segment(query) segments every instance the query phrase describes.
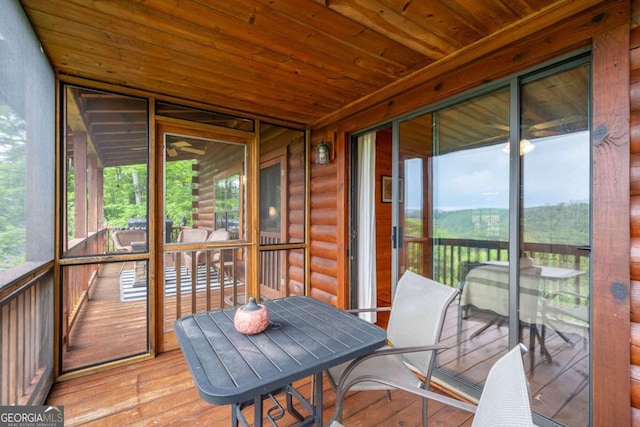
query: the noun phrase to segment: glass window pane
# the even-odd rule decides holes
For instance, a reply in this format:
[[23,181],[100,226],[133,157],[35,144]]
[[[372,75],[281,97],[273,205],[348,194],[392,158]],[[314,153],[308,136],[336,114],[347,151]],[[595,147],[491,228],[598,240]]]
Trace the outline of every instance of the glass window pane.
[[167,234],[167,243],[205,243],[217,229],[230,232],[226,240],[236,240],[244,238],[245,197],[245,181],[246,145],[242,144],[182,135],[168,133],[164,135],[165,147],[165,214],[167,222],[175,225],[171,234]]
[[[509,89],[505,88],[433,113],[432,123],[423,124],[433,127],[432,147],[425,148],[425,155],[432,152],[430,176],[428,167],[418,164],[408,166],[419,166],[430,182],[431,194],[433,278],[440,282],[461,289],[461,297],[453,303],[447,317],[455,332],[447,337],[455,349],[440,355],[440,367],[456,376],[462,382],[472,387],[480,387],[489,371],[493,358],[501,355],[508,348],[508,275],[483,277],[484,269],[492,269],[492,262],[508,262],[509,220],[509,157],[503,150],[509,138]],[[498,324],[500,333],[496,334],[490,328]],[[418,197],[409,195],[410,200]]]
[[[436,264],[436,279],[453,286],[459,278],[459,271],[452,273],[454,266],[464,269],[464,264],[507,259],[509,192],[509,157],[503,150],[509,139],[509,91],[504,89],[497,92],[477,98],[435,113],[436,143],[434,147],[433,170],[433,237],[442,240],[436,243],[435,255],[439,260]],[[469,247],[453,258],[446,239],[457,239]],[[504,245],[493,244],[504,241]]]
[[[429,234],[431,228],[429,207],[427,203],[430,199],[429,172],[433,150],[433,137],[432,132],[433,114],[426,114],[399,124],[399,132],[400,184],[399,190],[402,194],[399,213],[399,221],[403,234],[404,245],[400,248],[399,260],[399,270],[402,272],[408,269],[418,274],[430,276],[433,270]],[[391,303],[391,294],[387,296],[389,304]]]
[[215,210],[215,228],[227,230],[230,234],[230,239],[238,239],[240,226],[240,219],[241,197],[242,183],[240,173],[234,173],[215,180],[214,184],[215,192],[214,196]]
[[[130,252],[146,252],[148,205],[148,109],[146,100],[66,85],[64,91],[65,130],[63,139],[64,151],[64,230],[62,240],[64,256],[84,256],[123,251]],[[137,230],[139,233],[116,233],[124,230]]]
[[260,145],[260,244],[267,245],[304,242],[305,200],[305,136],[303,131],[282,127],[261,123]]
[[[470,394],[478,394],[494,360],[505,352],[512,339],[519,339],[530,349],[525,358],[525,368],[529,374],[533,411],[566,425],[589,425],[589,284],[590,198],[589,69],[585,65],[539,77],[529,75],[520,86],[520,138],[516,143],[510,142],[510,126],[517,118],[509,117],[510,93],[505,89],[433,113],[433,155],[430,175],[406,138],[414,133],[411,121],[400,126],[400,152],[405,146],[405,177],[423,175],[432,189],[433,276],[436,280],[461,289],[460,299],[453,303],[448,314],[443,341],[453,347],[439,354],[439,371]],[[404,249],[410,249],[420,230],[419,221],[413,219],[404,226],[412,230]],[[418,250],[407,250],[410,268],[419,268],[425,255]],[[508,254],[510,240],[519,244],[518,263],[510,262]],[[516,235],[510,235],[509,222],[520,217],[520,228]],[[417,206],[419,197],[405,190],[404,199]],[[518,331],[509,331],[510,315],[517,315]],[[514,201],[509,197],[514,187],[521,193]],[[414,123],[426,135],[425,123],[418,123],[424,116]],[[514,147],[519,148],[516,157],[509,153]],[[430,148],[424,148],[423,157],[427,157]],[[518,270],[518,280],[510,280]],[[512,300],[518,301],[518,308],[511,305]],[[513,167],[521,174],[512,176]],[[518,298],[509,298],[518,291]]]
[[[526,84],[521,87],[521,151],[520,156],[522,180],[520,203],[521,230],[520,293],[520,319],[525,346],[540,348],[539,355],[529,354],[529,369],[539,378],[550,367],[568,359],[578,362],[568,364],[570,374],[564,374],[557,380],[532,382],[532,394],[539,397],[532,401],[532,409],[565,425],[588,425],[589,392],[589,253],[586,249],[590,242],[590,184],[589,85],[589,68],[582,65]],[[574,395],[570,405],[547,398],[546,389],[551,386],[558,389],[559,382],[572,388],[564,393]]]
[[262,231],[280,234],[281,230],[281,195],[282,187],[281,180],[282,172],[279,162],[270,166],[263,167],[260,174],[261,192],[260,226]]

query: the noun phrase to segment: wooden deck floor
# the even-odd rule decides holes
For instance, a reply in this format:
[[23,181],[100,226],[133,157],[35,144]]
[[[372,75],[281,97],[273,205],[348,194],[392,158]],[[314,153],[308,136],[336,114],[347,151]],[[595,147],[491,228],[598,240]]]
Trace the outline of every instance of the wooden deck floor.
[[[230,426],[230,406],[214,406],[205,402],[198,395],[181,352],[175,349],[156,358],[120,368],[56,384],[47,399],[46,405],[64,405],[65,426],[186,426]],[[387,402],[385,394],[381,392],[356,392],[350,394],[345,404],[344,423],[348,426],[399,426],[408,427],[420,425],[421,404],[418,399],[403,393],[394,393],[391,402]],[[434,403],[429,406],[430,425],[455,426],[468,426],[471,422],[471,415]],[[327,420],[333,413],[335,395],[328,385],[328,381],[324,381],[325,385],[324,402],[324,416]],[[309,379],[304,379],[295,384],[307,397],[309,392]],[[288,415],[278,424],[284,427],[293,425],[295,420]],[[253,422],[251,407],[245,410],[248,421]],[[270,406],[265,401],[265,408]]]
[[[90,290],[88,300],[84,302],[69,338],[67,347],[63,353],[63,371],[67,372],[105,362],[148,352],[147,333],[148,304],[146,298],[123,301],[120,288],[120,276],[124,270],[133,269],[133,263],[114,263],[103,265],[94,285]],[[181,295],[178,311],[177,295],[166,297],[163,314],[165,331],[172,331],[173,323],[177,318],[192,313],[192,293],[187,292]],[[203,291],[196,292],[195,312],[220,308],[225,297],[231,297],[233,291],[227,287],[221,297],[219,289],[210,289],[208,302]],[[183,289],[189,291],[191,284],[187,282],[181,284]],[[240,293],[244,292],[244,286],[240,284],[236,288],[236,292]]]
[[[181,352],[177,350],[162,354],[154,359],[55,384],[46,403],[65,406],[65,425],[101,425],[105,426],[122,425],[144,426],[153,425],[203,425],[224,426],[230,424],[230,408],[210,405],[200,399],[195,389]],[[68,362],[83,363],[89,360],[103,361],[114,355],[129,354],[144,347],[146,304],[141,302],[121,302],[117,283],[105,271],[104,278],[92,292],[92,297],[74,331]],[[569,346],[551,332],[546,341],[554,363],[546,363],[537,351],[532,356],[532,366],[525,357],[534,411],[545,413],[570,426],[588,425],[588,387],[585,379],[588,372],[588,359],[584,345]],[[457,306],[450,307],[442,338],[452,347],[439,355],[440,366],[465,378],[482,383],[489,369],[506,347],[506,327],[492,327],[472,341],[457,343]],[[349,426],[411,426],[420,424],[420,401],[403,393],[395,393],[392,402],[388,403],[383,392],[361,392],[350,394],[345,405],[345,424]],[[434,403],[429,406],[430,425],[463,426],[472,423],[469,414]],[[324,411],[326,420],[334,411],[334,393],[326,386]],[[465,335],[481,326],[482,322],[469,320],[464,323]],[[297,383],[307,395],[309,379]],[[293,424],[294,420],[285,418],[279,425],[285,426]],[[527,328],[522,339],[527,342]],[[247,417],[251,419],[251,411],[247,409]]]

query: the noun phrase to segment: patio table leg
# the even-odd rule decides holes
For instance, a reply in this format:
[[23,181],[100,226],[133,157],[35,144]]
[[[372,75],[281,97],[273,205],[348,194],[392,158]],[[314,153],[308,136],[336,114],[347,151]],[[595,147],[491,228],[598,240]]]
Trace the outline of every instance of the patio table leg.
[[259,395],[254,400],[254,427],[258,427],[262,426],[263,412],[262,408],[263,406],[263,396]]
[[[239,403],[232,404],[231,427],[238,427],[239,424],[244,427],[251,427],[247,421],[242,412],[243,408],[251,404],[251,401]],[[256,418],[256,426],[262,426],[262,416],[260,415],[260,418]],[[262,403],[260,403],[260,414],[262,413]]]
[[321,371],[314,375],[315,379],[315,389],[316,387],[315,396],[315,413],[316,421],[318,426],[323,426],[323,372]]

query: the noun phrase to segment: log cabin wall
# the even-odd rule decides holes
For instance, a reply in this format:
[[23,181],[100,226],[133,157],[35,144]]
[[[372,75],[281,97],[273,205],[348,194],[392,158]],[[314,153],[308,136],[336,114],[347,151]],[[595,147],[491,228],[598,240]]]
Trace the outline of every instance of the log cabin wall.
[[[287,147],[287,185],[288,189],[287,210],[288,214],[287,231],[289,241],[304,241],[305,237],[304,233],[305,227],[305,200],[306,196],[305,187],[305,169],[306,161],[304,152],[305,148],[304,134],[301,132],[299,137],[289,143]],[[303,294],[305,287],[305,259],[303,251],[288,251],[287,272],[286,283],[288,287],[287,291],[287,295]]]
[[[343,307],[349,306],[349,179],[350,175],[349,144],[350,134],[386,122],[401,115],[446,99],[481,85],[529,68],[585,47],[592,47],[594,69],[594,129],[599,126],[610,131],[606,136],[593,140],[602,162],[594,166],[594,226],[607,225],[597,229],[593,249],[594,312],[593,323],[593,383],[592,422],[596,425],[631,425],[631,418],[640,426],[640,418],[637,414],[640,397],[637,381],[640,377],[640,356],[631,347],[632,363],[629,363],[629,325],[637,332],[637,311],[632,325],[628,324],[629,312],[628,301],[614,301],[608,291],[613,279],[621,279],[616,283],[628,284],[628,274],[629,256],[625,244],[628,240],[628,179],[605,171],[617,168],[626,176],[629,165],[622,150],[627,150],[629,129],[624,119],[628,110],[627,97],[606,87],[617,89],[627,82],[629,56],[621,57],[628,48],[631,1],[613,1],[561,21],[542,23],[538,31],[523,38],[514,37],[515,42],[501,43],[489,39],[482,43],[495,43],[494,49],[481,43],[449,63],[427,68],[403,79],[358,104],[350,105],[318,121],[311,126],[312,145],[316,144],[321,135],[335,134],[336,159],[329,165],[312,165],[311,178],[312,227],[321,218],[328,223],[332,217],[338,241],[332,248],[323,245],[322,255],[312,235],[311,295]],[[336,266],[335,275],[317,274],[313,260],[321,256],[324,261],[335,260]],[[639,265],[640,243],[634,239],[631,268]],[[488,52],[480,60],[474,51]],[[634,17],[638,9],[637,2],[633,2]],[[632,163],[640,165],[640,158],[634,158]],[[639,287],[634,283],[633,291],[637,295]],[[633,383],[632,394],[629,389],[629,380]],[[630,379],[630,364],[634,371]],[[633,145],[640,151],[637,140]],[[640,276],[631,274],[634,281]],[[625,219],[616,222],[611,218]],[[640,193],[639,183],[635,192]]]
[[[337,162],[333,161],[327,164],[314,164],[311,170],[311,181],[310,256],[310,296],[333,305],[344,306],[345,294],[338,290],[338,284],[346,281],[346,271],[344,267],[339,267],[339,263],[344,265],[345,259],[336,255],[342,251],[346,251],[348,240],[344,234],[345,226],[344,222],[345,216],[340,214],[346,206],[346,200],[338,202],[336,188],[344,188],[346,184],[343,179],[339,179],[339,170]],[[313,154],[310,161],[314,161]],[[338,209],[339,203],[343,207]]]
[[[236,173],[242,174],[244,167],[244,159],[233,145],[219,144],[213,144],[214,149],[208,149],[204,155],[197,163],[193,165],[193,205],[197,213],[194,215],[193,222],[195,226],[207,229],[211,231],[216,230],[215,221],[215,184],[216,180],[225,178]],[[219,159],[224,159],[223,163]]]

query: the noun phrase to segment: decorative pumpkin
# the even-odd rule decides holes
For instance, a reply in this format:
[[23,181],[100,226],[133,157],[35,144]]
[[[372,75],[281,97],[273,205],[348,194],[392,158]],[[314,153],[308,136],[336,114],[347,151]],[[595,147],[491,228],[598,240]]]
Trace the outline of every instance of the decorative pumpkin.
[[254,297],[250,297],[249,302],[245,305],[238,308],[234,316],[234,326],[238,332],[249,335],[259,333],[263,331],[268,327],[270,320],[269,313],[266,306],[257,303]]

